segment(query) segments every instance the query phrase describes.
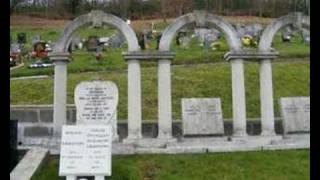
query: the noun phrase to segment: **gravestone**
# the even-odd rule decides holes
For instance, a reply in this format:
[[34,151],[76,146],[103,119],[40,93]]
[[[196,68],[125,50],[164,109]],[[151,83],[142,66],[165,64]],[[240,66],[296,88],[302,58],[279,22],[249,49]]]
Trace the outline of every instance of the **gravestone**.
[[18,44],[25,44],[27,41],[26,33],[18,33],[17,36],[17,40]]
[[118,89],[116,85],[112,82],[108,81],[92,81],[90,82],[82,82],[78,84],[75,90],[75,103],[77,111],[77,119],[76,121],[78,125],[85,124],[96,124],[111,125],[113,132],[113,141],[118,141],[117,124],[117,115],[116,111],[118,102]]
[[87,41],[86,43],[86,47],[88,51],[96,51],[99,45],[99,38],[96,36],[89,36]]
[[18,157],[17,142],[18,124],[18,120],[10,120],[10,162],[9,171],[11,172],[12,170],[16,165],[18,161]]
[[224,130],[222,114],[221,103],[220,98],[182,98],[182,111],[183,133],[185,135],[224,135]]
[[67,180],[73,178],[74,180],[76,176],[93,176],[101,178],[105,176],[111,176],[111,158],[112,142],[111,138],[112,134],[112,130],[111,126],[99,125],[78,125],[76,126],[64,125],[62,129],[62,135],[61,144],[59,174],[61,176],[67,176]]
[[190,48],[191,38],[187,36],[184,36],[180,38],[181,42],[181,47],[184,49],[189,49]]
[[41,39],[40,35],[36,35],[32,37],[32,43],[33,47],[37,42],[38,44],[41,40]]
[[302,35],[303,42],[309,45],[310,43],[310,31],[305,29],[302,29],[301,33]]
[[310,98],[308,97],[292,97],[288,98],[280,98],[280,108],[283,121],[283,131],[285,136],[289,134],[293,134],[308,133],[310,132]]

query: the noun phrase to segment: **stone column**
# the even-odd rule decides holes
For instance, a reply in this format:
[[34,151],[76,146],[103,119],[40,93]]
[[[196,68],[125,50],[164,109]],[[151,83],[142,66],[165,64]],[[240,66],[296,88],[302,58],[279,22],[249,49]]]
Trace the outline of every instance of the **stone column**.
[[161,139],[171,139],[172,137],[172,112],[171,91],[171,61],[166,59],[163,59],[158,61],[158,138]]
[[245,94],[244,73],[243,60],[241,59],[233,59],[231,60],[232,80],[232,101],[233,121],[233,136],[238,137],[240,137],[247,136],[246,127],[246,107]]
[[142,119],[141,98],[141,77],[140,62],[137,60],[129,60],[127,61],[128,65],[128,135],[127,140],[131,140],[140,139],[142,138]]
[[266,136],[274,136],[275,134],[274,119],[274,112],[273,97],[273,93],[272,72],[272,67],[271,60],[269,59],[264,59],[260,61],[260,89],[261,117],[261,121],[262,131],[261,135]]
[[69,61],[69,53],[52,53],[51,55],[50,53],[50,58],[53,62],[55,66],[54,67],[54,107],[53,111],[54,133],[54,137],[61,137],[61,132],[63,124],[64,125],[66,125],[67,121],[66,116],[67,106],[66,108],[67,98],[67,64]]

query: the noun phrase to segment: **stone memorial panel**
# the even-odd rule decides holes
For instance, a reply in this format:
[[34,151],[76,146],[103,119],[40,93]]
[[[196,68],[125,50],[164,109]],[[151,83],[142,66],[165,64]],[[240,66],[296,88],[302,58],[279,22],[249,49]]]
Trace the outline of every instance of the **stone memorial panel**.
[[113,82],[109,81],[93,81],[91,82],[83,82],[78,85],[75,90],[75,103],[77,110],[77,124],[99,124],[112,125],[113,131],[113,140],[118,140],[117,127],[117,119],[116,115],[117,115],[116,111],[118,102],[118,88]]
[[182,98],[182,110],[183,132],[184,135],[224,135],[224,130],[222,114],[221,103],[220,98]]
[[283,121],[283,124],[284,134],[305,133],[309,133],[310,131],[310,98],[308,97],[291,97],[289,98],[280,98],[280,108]]
[[82,125],[75,126],[65,125],[62,129],[62,135],[61,144],[59,174],[61,176],[111,176],[111,152],[112,140],[111,138],[112,134],[112,130],[111,126],[101,125]]

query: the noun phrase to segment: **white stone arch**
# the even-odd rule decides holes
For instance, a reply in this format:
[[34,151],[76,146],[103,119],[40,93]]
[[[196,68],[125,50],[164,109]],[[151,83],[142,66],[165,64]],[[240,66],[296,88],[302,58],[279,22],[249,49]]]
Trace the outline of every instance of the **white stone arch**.
[[[196,23],[197,26],[204,27],[208,25],[213,25],[224,33],[231,52],[238,52],[242,51],[242,45],[236,31],[232,25],[220,17],[209,13],[205,11],[200,10],[179,17],[168,26],[164,31],[160,40],[159,47],[159,52],[166,52],[170,51],[170,45],[176,33],[182,28],[192,23]],[[162,59],[158,61],[158,121],[159,129],[158,138],[171,138],[172,127],[172,114],[171,91],[171,80],[170,59]],[[231,59],[232,79],[232,87],[233,121],[233,136],[246,136],[246,107],[245,98],[244,75],[243,59],[239,58]]]
[[[66,25],[59,39],[55,45],[52,53],[49,54],[50,59],[54,62],[54,109],[53,117],[54,121],[54,135],[56,139],[59,139],[61,135],[61,127],[67,123],[66,105],[67,99],[67,65],[70,59],[68,51],[68,47],[71,42],[74,32],[85,25],[101,26],[103,24],[109,25],[119,30],[126,38],[128,45],[128,52],[135,52],[140,51],[136,35],[132,28],[125,22],[121,19],[113,15],[105,13],[101,11],[92,11],[88,14],[79,16],[74,20]],[[135,133],[128,135],[132,139],[141,138],[141,125],[135,125],[135,122],[141,122],[141,77],[140,62],[135,59],[127,60],[128,66],[128,125],[133,127]]]
[[[260,108],[261,114],[262,136],[275,136],[274,113],[273,92],[272,69],[271,58],[265,57],[259,60],[260,66],[259,75],[260,81],[260,101],[261,106]],[[273,53],[271,47],[274,37],[279,30],[284,27],[288,25],[293,25],[299,28],[303,28],[310,29],[310,16],[305,16],[299,12],[294,12],[296,13],[291,13],[285,16],[278,18],[266,27],[261,36],[258,47],[258,51],[263,54],[264,53]]]
[[209,13],[205,11],[193,11],[195,12],[191,13],[181,16],[178,18],[167,27],[164,31],[160,40],[159,46],[159,50],[162,51],[169,51],[170,49],[170,45],[176,33],[182,28],[189,24],[194,23],[195,23],[200,26],[204,26],[208,24],[210,24],[214,25],[220,30],[226,34],[226,39],[231,50],[240,50],[242,45],[240,39],[238,38],[236,30],[234,29],[232,25],[220,17]]
[[278,18],[266,27],[261,36],[258,47],[259,51],[270,51],[272,42],[275,35],[280,29],[288,25],[294,25],[298,27],[299,28],[303,27],[304,28],[310,29],[310,18],[309,16],[305,16],[301,13],[299,12],[295,12],[297,13],[291,13],[285,16]]
[[131,27],[125,22],[121,19],[111,14],[108,14],[101,11],[93,11],[88,14],[82,15],[70,22],[66,25],[60,37],[53,50],[53,52],[67,52],[68,47],[72,40],[72,36],[75,31],[84,26],[89,24],[98,25],[106,24],[120,31],[125,37],[127,41],[128,45],[128,51],[137,51],[140,49],[139,47],[137,38],[135,33]]

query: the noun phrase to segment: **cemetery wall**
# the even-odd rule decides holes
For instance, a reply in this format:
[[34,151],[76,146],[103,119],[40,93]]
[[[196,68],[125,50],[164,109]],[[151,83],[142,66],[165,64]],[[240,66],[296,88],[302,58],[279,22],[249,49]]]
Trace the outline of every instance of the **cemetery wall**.
[[[44,138],[52,136],[53,132],[53,105],[12,105],[10,108],[10,119],[14,120],[18,120],[18,141],[27,142],[22,139],[29,138]],[[142,126],[142,130],[143,136],[148,137],[156,137],[158,133],[158,126],[156,120],[144,120]],[[261,124],[259,118],[250,118],[247,122],[247,131],[249,135],[259,135],[261,132]],[[76,116],[76,109],[74,104],[68,104],[67,107],[67,124],[75,124]],[[120,139],[127,137],[127,120],[118,120],[118,131]],[[178,137],[182,137],[182,125],[181,120],[173,120],[173,136]],[[232,119],[224,119],[224,130],[226,136],[232,135]],[[277,134],[282,134],[283,132],[281,118],[276,118],[275,125],[275,129]]]

